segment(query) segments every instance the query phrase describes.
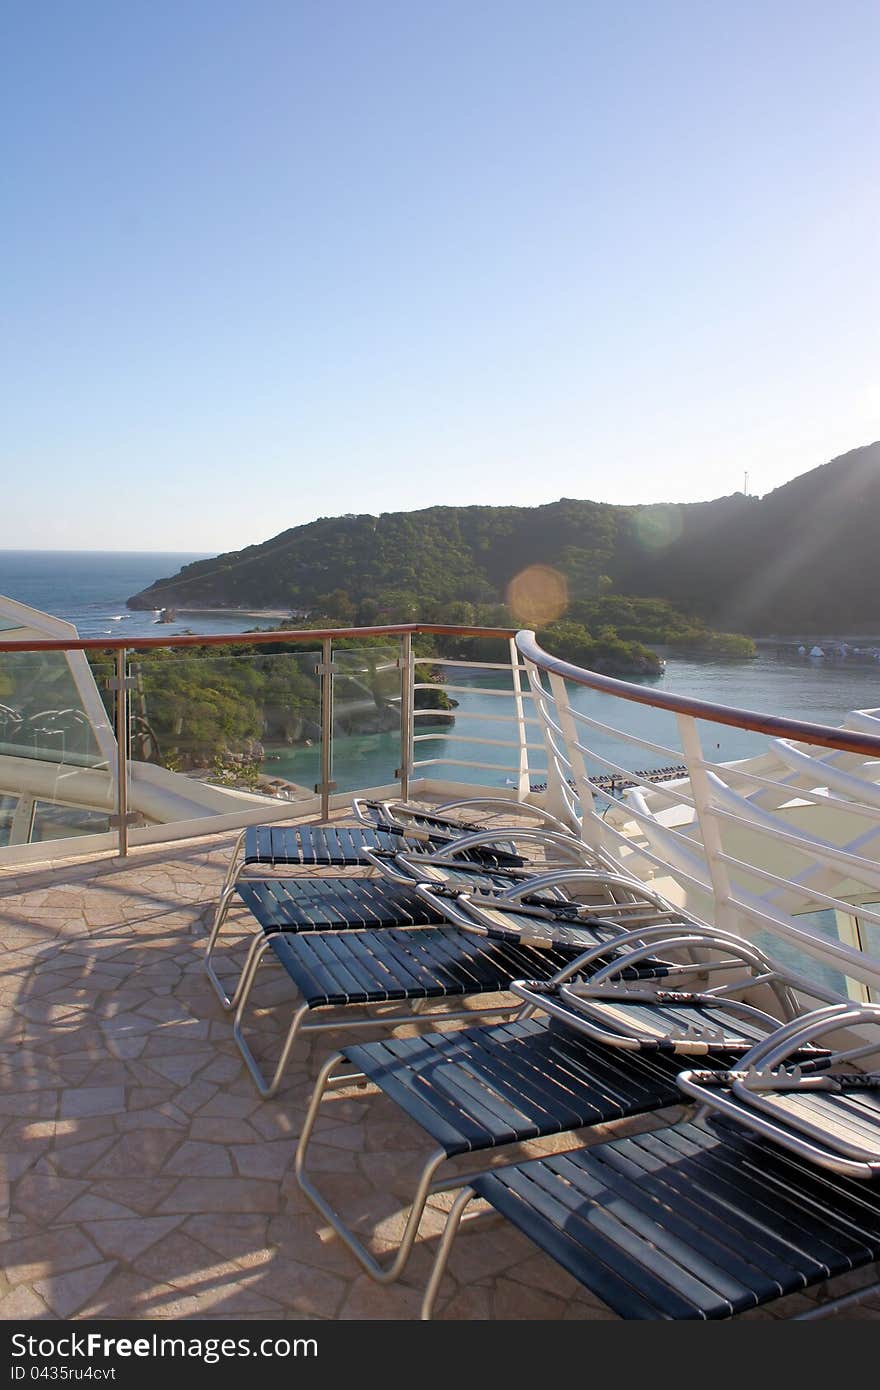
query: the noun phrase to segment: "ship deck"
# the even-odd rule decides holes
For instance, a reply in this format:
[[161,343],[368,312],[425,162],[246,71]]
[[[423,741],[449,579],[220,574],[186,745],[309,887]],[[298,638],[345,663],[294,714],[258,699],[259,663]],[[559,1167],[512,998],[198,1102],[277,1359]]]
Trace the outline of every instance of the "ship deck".
[[[411,1261],[399,1283],[382,1287],[369,1278],[305,1199],[292,1173],[296,1138],[319,1064],[334,1045],[333,1034],[299,1046],[278,1097],[260,1101],[245,1072],[224,1015],[201,967],[208,925],[234,838],[229,832],[171,846],[134,849],[124,861],[112,855],[0,869],[0,1033],[3,1039],[0,1146],[8,1187],[7,1237],[0,1286],[0,1318],[415,1319],[451,1194],[433,1198]],[[312,1147],[312,1163],[328,1196],[372,1236],[375,1252],[392,1249],[427,1141],[391,1104],[351,1087],[334,1097]],[[479,1221],[457,1241],[437,1316],[455,1319],[598,1319],[611,1314],[522,1237],[497,1219]],[[268,970],[260,1004],[289,993],[287,978]],[[809,1305],[798,1295],[749,1317],[786,1316]],[[880,1295],[849,1313],[849,1317],[880,1318]],[[239,908],[230,921],[247,933],[247,913]],[[274,1026],[271,1010],[260,1018],[267,1037]]]

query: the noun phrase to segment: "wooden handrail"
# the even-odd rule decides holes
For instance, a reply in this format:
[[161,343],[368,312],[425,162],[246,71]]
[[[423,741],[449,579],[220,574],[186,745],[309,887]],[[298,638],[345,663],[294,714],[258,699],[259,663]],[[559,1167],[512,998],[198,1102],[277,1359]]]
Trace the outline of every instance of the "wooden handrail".
[[21,641],[0,640],[0,652],[76,650],[81,651],[134,651],[173,647],[215,647],[237,645],[255,645],[275,643],[319,643],[324,639],[427,633],[452,636],[513,638],[517,635],[514,629],[504,628],[470,627],[438,624],[393,624],[356,628],[290,629],[264,630],[241,634],[179,635],[171,637],[109,639],[103,638],[82,639],[58,638]]
[[516,635],[516,645],[520,655],[540,669],[556,674],[570,682],[629,701],[741,729],[880,759],[880,736],[862,734],[830,726],[748,711],[695,698],[647,689],[643,686],[587,670],[548,654],[538,643],[533,631],[523,630]]

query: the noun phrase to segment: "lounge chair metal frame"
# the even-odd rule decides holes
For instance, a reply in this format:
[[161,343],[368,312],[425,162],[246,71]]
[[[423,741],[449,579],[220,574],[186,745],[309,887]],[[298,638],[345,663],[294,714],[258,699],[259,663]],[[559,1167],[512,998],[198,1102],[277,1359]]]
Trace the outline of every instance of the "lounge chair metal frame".
[[708,1111],[715,1111],[809,1161],[839,1174],[868,1180],[880,1177],[880,1074],[853,1072],[853,1062],[880,1053],[879,1039],[843,1047],[812,1059],[803,1057],[803,1049],[829,1033],[869,1026],[880,1029],[880,1005],[843,1004],[822,1009],[796,1019],[758,1044],[744,1057],[736,1070],[716,1074],[688,1069],[677,1078],[681,1091]]

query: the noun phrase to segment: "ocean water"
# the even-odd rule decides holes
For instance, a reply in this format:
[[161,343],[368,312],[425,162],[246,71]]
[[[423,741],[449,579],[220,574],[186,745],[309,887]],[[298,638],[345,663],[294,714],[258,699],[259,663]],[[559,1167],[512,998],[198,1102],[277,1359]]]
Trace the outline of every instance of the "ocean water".
[[172,635],[188,632],[203,634],[237,633],[248,628],[273,625],[266,620],[258,621],[243,613],[229,617],[183,612],[179,610],[177,622],[157,626],[157,613],[126,609],[126,599],[159,579],[174,576],[184,564],[210,557],[200,553],[47,551],[0,550],[0,594],[73,623],[82,638]]
[[[838,727],[850,710],[880,707],[880,665],[804,661],[766,647],[753,660],[727,660],[668,657],[664,675],[643,683],[655,688],[759,713],[773,714]],[[515,750],[495,744],[472,745],[467,738],[511,739],[511,726],[492,718],[513,713],[512,702],[490,695],[491,688],[510,689],[509,677],[474,671],[447,675],[458,686],[459,716],[452,728],[430,728],[429,718],[417,719],[416,761],[425,761],[424,775],[496,787],[510,785],[515,772]],[[596,723],[579,726],[580,741],[592,751],[587,765],[594,776],[610,773],[602,759],[630,771],[677,765],[683,761],[678,727],[674,714],[582,688],[572,688],[572,706]],[[391,781],[400,756],[399,739],[392,733],[338,736],[333,740],[334,776],[341,791]],[[762,735],[700,720],[697,724],[705,757],[718,762],[750,757],[766,750],[768,740]],[[317,748],[290,747],[272,750],[271,774],[308,786],[316,780]],[[538,728],[530,726],[532,782],[541,782],[546,764]],[[652,744],[653,748],[626,741],[596,725],[620,731]],[[478,769],[459,765],[473,760],[492,765]],[[530,701],[525,714],[535,716]]]
[[[125,599],[158,579],[174,575],[182,565],[205,556],[193,553],[0,551],[0,593],[74,623],[82,637],[233,633],[272,623],[243,613],[227,617],[180,612],[176,623],[157,625],[157,614],[126,609]],[[767,645],[751,660],[682,658],[668,655],[664,674],[648,683],[658,688],[759,712],[776,713],[836,727],[849,710],[880,707],[880,664],[805,660]],[[442,777],[499,786],[509,783],[514,750],[489,744],[477,748],[463,738],[510,739],[511,729],[491,716],[511,712],[508,703],[486,693],[494,685],[510,686],[502,677],[477,672],[449,677],[465,688],[455,694],[462,716],[453,727],[431,728],[428,719],[417,721],[418,731],[427,736],[416,745],[418,760],[438,760],[424,770]],[[680,761],[678,733],[673,715],[581,689],[574,692],[574,705],[595,720],[628,731],[669,750],[669,755],[626,744],[594,729],[584,736],[595,753],[631,770]],[[400,759],[399,739],[392,733],[337,736],[334,740],[334,775],[341,790],[392,780]],[[272,749],[265,772],[309,786],[317,778],[318,748],[289,746]],[[701,728],[705,753],[719,761],[748,756],[764,748],[764,739],[741,731],[705,724]],[[456,765],[476,758],[493,766],[477,770]],[[536,749],[533,778],[539,779],[543,760]],[[605,770],[597,761],[591,769],[597,774]]]

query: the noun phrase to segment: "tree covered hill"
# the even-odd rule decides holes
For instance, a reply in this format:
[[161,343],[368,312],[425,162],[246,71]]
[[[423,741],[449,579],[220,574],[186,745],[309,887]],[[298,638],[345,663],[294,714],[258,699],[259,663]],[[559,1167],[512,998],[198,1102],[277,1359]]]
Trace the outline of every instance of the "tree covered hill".
[[678,607],[696,613],[714,627],[731,627],[758,635],[766,633],[880,632],[880,547],[880,441],[840,456],[758,499],[739,494],[712,502],[673,509],[644,509],[659,530],[662,518],[680,532],[668,546],[632,545],[618,549],[614,571],[616,586],[623,592],[660,595]]
[[325,518],[286,531],[263,544],[186,566],[178,575],[161,580],[128,601],[134,608],[231,606],[297,608],[331,613],[343,620],[376,621],[387,617],[428,618],[459,604],[458,621],[469,621],[466,611],[504,603],[508,583],[528,565],[550,565],[565,577],[572,605],[614,595],[661,599],[715,627],[758,633],[880,630],[876,600],[880,575],[880,442],[854,450],[800,477],[760,499],[739,494],[700,504],[627,507],[568,499],[537,507],[434,507],[421,511]]

